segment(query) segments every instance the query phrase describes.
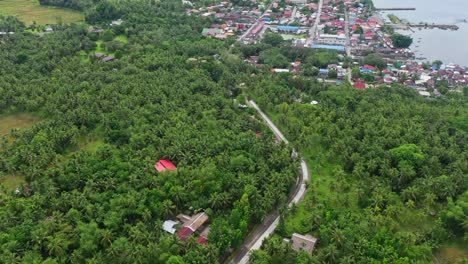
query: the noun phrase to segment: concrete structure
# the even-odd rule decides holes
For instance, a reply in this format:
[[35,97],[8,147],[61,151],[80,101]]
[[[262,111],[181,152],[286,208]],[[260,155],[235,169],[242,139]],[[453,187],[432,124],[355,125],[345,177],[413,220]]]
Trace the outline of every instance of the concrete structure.
[[176,168],[176,166],[169,160],[159,160],[155,165],[155,169],[159,172],[165,171],[168,170],[175,170]]
[[344,46],[340,45],[336,45],[318,44],[313,44],[311,47],[315,49],[329,49],[338,51],[343,52],[347,51],[346,50],[346,48]]
[[292,248],[297,251],[304,250],[310,253],[312,253],[314,249],[315,245],[318,240],[318,239],[312,236],[308,235],[302,235],[295,233],[292,236]]
[[185,241],[186,240],[203,225],[208,221],[209,217],[204,212],[193,215],[192,217],[189,217],[185,215],[178,215],[177,218],[179,218],[183,223],[184,221],[184,226],[177,234],[180,239]]
[[171,234],[175,234],[176,231],[175,226],[180,223],[178,221],[168,220],[164,222],[162,228],[163,230]]

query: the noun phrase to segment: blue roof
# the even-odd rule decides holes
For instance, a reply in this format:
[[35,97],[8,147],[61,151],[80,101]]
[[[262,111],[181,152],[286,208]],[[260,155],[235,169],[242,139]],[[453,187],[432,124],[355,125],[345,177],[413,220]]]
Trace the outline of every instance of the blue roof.
[[345,47],[340,45],[334,45],[318,44],[314,44],[313,43],[312,48],[317,49],[328,49],[340,51],[345,51]]
[[266,17],[261,19],[264,21],[266,21],[270,22],[271,20],[271,18]]
[[327,73],[330,71],[327,69],[319,69],[319,73]]
[[299,27],[297,26],[278,26],[278,28],[277,26],[278,30],[289,31],[295,31],[299,30]]
[[374,73],[374,71],[369,69],[360,69],[360,72],[363,73]]

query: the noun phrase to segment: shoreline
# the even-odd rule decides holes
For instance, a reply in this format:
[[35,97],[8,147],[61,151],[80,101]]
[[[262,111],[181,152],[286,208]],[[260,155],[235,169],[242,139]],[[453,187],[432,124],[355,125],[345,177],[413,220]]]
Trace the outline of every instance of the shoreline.
[[[437,30],[448,31],[443,29],[438,28],[422,27],[417,30],[405,24],[413,22],[406,19],[403,19],[396,15],[387,11],[374,10],[373,15],[382,25],[387,24],[398,25],[392,21],[391,22],[390,16],[393,16],[399,20],[402,27],[398,29],[395,29],[395,32],[411,36],[413,39],[413,43],[409,48],[415,55],[415,58],[410,60],[424,63],[425,62],[431,62],[431,59],[427,58],[428,54],[420,53],[416,54],[420,50],[416,50],[412,46],[417,44],[416,48],[420,47],[420,46],[424,45],[424,41],[422,41],[422,37],[417,37],[413,35],[419,31],[428,30],[432,31]],[[450,64],[454,64],[468,69],[468,63],[457,63],[445,60],[445,59],[438,58],[432,60],[438,60],[443,61],[446,65]],[[424,24],[422,25],[432,25],[429,23],[419,22]],[[456,30],[458,31],[458,27]]]

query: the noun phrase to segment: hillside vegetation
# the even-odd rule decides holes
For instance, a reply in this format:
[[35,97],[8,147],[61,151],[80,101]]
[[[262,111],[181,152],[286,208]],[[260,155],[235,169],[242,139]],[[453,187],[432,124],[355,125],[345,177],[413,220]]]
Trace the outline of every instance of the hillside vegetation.
[[[85,23],[55,25],[52,33],[39,36],[30,33],[17,18],[0,16],[0,27],[17,32],[0,37],[0,121],[0,263],[219,263],[229,258],[230,253],[239,249],[250,231],[277,208],[282,216],[278,231],[251,258],[253,263],[428,263],[435,259],[449,259],[447,255],[466,256],[467,223],[467,95],[451,92],[440,98],[424,99],[411,89],[397,86],[358,91],[346,85],[332,87],[314,79],[316,69],[340,59],[337,53],[290,47],[285,40],[272,38],[252,46],[235,44],[233,39],[222,41],[201,36],[202,29],[216,22],[212,19],[186,15],[182,2],[169,0],[153,1],[57,1],[41,3],[80,9],[85,15]],[[207,245],[197,242],[199,231],[185,241],[161,229],[165,220],[175,220],[178,214],[192,215],[203,211],[209,216]],[[312,178],[305,201],[288,210],[283,205],[298,176],[299,161],[290,155],[294,146],[310,164]],[[286,134],[291,144],[276,143],[272,133],[253,110],[245,107],[245,97],[254,98]],[[295,252],[282,240],[294,232],[309,233],[320,239],[313,254]],[[270,67],[287,66],[296,59],[304,62],[305,75],[271,74]],[[171,160],[178,168],[173,171],[156,172],[155,163],[162,159]],[[256,55],[266,68],[257,67],[243,60]],[[109,26],[114,19],[122,19],[121,25]]]

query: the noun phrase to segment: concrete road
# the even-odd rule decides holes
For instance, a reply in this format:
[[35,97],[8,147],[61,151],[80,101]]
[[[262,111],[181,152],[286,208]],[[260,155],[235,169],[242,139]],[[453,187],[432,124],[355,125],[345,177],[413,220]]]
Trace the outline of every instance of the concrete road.
[[320,0],[318,6],[318,8],[316,14],[316,18],[314,22],[314,24],[310,29],[309,33],[309,37],[306,41],[306,47],[310,47],[317,36],[318,25],[319,25],[324,0]]
[[[351,57],[351,45],[350,40],[349,21],[349,14],[347,8],[345,11],[345,26],[346,44],[346,55],[349,57]],[[352,72],[351,65],[347,70],[347,77],[348,81],[350,84],[354,85],[352,81]]]
[[262,23],[262,18],[264,14],[265,14],[267,10],[271,9],[272,5],[273,5],[273,1],[272,0],[265,10],[266,11],[262,13],[256,21],[245,33],[241,35],[238,39],[239,42],[243,43],[244,39],[249,35],[253,28],[255,28],[258,24]]
[[[279,213],[276,211],[266,217],[263,223],[257,226],[246,240],[240,250],[237,251],[230,262],[232,264],[247,264],[249,261],[249,255],[252,250],[258,250],[261,246],[264,239],[271,235],[279,224]],[[301,159],[301,172],[294,188],[291,192],[288,198],[288,205],[290,206],[294,203],[300,202],[304,197],[306,193],[306,182],[308,182],[310,178],[308,167],[305,160]],[[287,145],[289,142],[282,133],[268,117],[258,106],[253,100],[249,100],[248,105],[257,111],[273,132],[279,141],[284,141]],[[294,149],[293,153],[297,153]]]

